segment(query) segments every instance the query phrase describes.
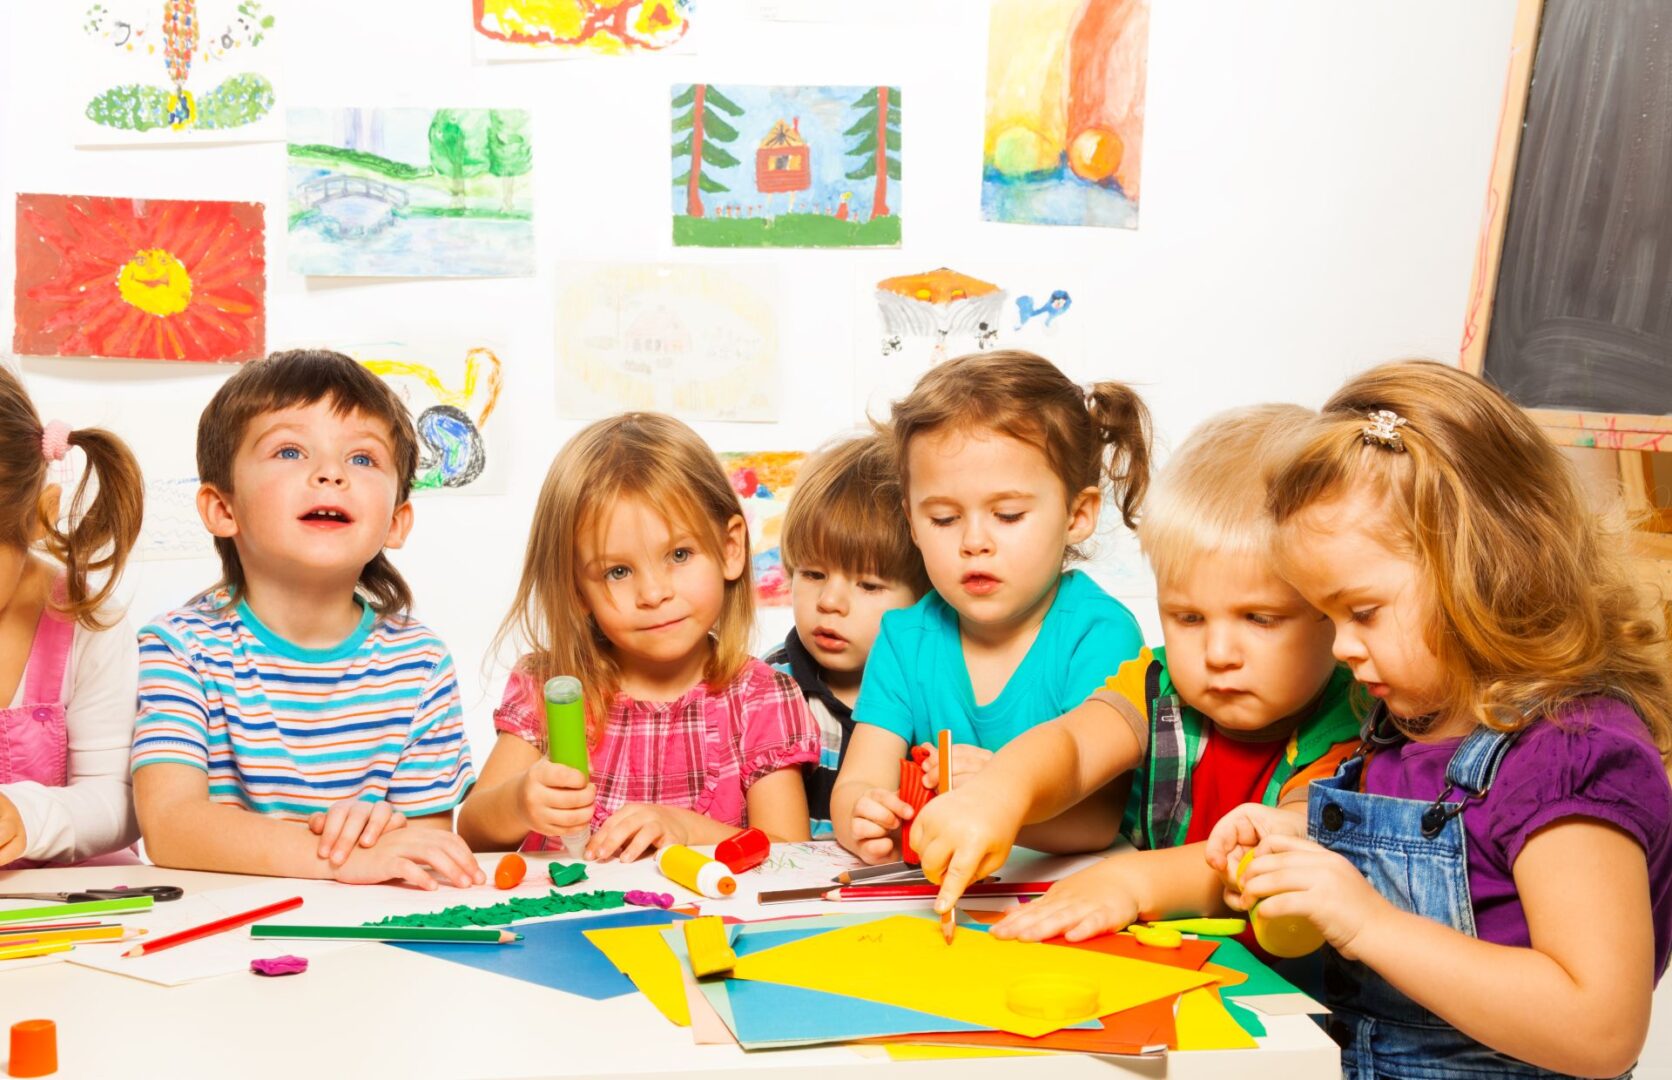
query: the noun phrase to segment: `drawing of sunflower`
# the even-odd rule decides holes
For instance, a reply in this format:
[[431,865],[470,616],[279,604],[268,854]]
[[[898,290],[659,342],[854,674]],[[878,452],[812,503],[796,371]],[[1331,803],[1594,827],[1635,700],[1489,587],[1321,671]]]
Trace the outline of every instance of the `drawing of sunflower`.
[[262,205],[247,203],[20,194],[17,201],[17,259],[14,349],[18,354],[228,362],[259,358],[265,350],[265,268]]

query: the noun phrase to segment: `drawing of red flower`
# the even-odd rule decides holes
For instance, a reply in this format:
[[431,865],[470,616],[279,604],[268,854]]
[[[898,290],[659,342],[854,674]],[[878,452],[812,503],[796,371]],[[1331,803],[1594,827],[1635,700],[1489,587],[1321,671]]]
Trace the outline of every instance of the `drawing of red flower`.
[[85,356],[193,361],[243,361],[261,356],[265,349],[265,268],[262,206],[249,203],[20,194],[17,200],[17,258],[14,352],[30,356]]

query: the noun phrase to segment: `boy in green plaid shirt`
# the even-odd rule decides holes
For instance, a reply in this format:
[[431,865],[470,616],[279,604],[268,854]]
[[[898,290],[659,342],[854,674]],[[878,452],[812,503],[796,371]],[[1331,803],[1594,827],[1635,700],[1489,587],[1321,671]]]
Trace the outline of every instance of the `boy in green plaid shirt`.
[[943,882],[937,909],[950,908],[966,884],[998,869],[1023,825],[1051,818],[1084,798],[1127,798],[1122,831],[1133,847],[1059,882],[1043,898],[1016,910],[992,928],[995,936],[1038,940],[1062,934],[1079,941],[1148,918],[1223,911],[1220,879],[1203,858],[1206,838],[1222,814],[1247,801],[1292,808],[1304,816],[1308,781],[1331,773],[1358,743],[1359,719],[1348,697],[1353,678],[1332,656],[1333,625],[1279,576],[1271,555],[1271,526],[1263,501],[1266,479],[1310,413],[1297,406],[1261,406],[1220,414],[1193,433],[1162,473],[1138,530],[1140,543],[1156,574],[1165,648],[1129,660],[1084,705],[1013,740],[963,787],[928,804],[913,826],[913,840],[931,879]]

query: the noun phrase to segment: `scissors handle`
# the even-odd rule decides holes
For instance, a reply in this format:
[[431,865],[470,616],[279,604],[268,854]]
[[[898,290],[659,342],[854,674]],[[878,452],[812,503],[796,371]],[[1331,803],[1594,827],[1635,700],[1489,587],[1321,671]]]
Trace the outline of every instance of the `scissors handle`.
[[155,902],[163,902],[180,899],[183,895],[183,889],[176,886],[150,886],[122,889],[102,889],[84,890],[73,895],[76,900],[93,900],[120,899],[147,895],[152,897]]

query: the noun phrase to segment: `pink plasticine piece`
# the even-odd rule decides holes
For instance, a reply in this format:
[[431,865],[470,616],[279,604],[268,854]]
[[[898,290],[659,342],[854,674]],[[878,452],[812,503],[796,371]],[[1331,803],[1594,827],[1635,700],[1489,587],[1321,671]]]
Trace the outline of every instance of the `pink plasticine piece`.
[[672,907],[674,902],[673,894],[660,893],[638,890],[633,890],[625,893],[623,899],[627,904],[645,907],[655,907],[666,910]]
[[285,955],[272,958],[251,960],[250,970],[256,974],[266,976],[280,976],[304,973],[308,967],[308,959],[292,955]]

